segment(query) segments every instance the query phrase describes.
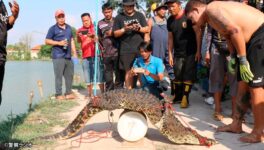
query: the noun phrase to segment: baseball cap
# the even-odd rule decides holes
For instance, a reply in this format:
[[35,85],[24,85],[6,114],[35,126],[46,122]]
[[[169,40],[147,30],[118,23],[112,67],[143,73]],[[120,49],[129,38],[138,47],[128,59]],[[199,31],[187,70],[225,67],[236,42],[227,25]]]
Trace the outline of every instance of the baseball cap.
[[65,15],[64,11],[60,9],[55,12],[55,17],[57,17],[62,14]]
[[168,3],[172,3],[176,2],[179,3],[181,1],[177,0],[166,0],[165,3],[166,6]]
[[151,10],[154,11],[155,11],[163,7],[165,7],[167,10],[167,5],[164,5],[166,4],[159,2],[161,3],[153,3],[151,6]]
[[122,4],[127,6],[131,5],[135,5],[136,4],[136,0],[123,0],[122,3]]

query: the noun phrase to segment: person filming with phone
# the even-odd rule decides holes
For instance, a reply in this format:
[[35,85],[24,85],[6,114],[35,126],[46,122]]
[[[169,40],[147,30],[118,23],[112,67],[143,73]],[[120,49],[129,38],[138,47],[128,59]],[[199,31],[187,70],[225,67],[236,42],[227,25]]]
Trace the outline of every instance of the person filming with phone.
[[142,89],[156,96],[160,99],[162,99],[162,97],[160,95],[161,92],[158,87],[159,86],[159,82],[163,80],[164,76],[164,66],[162,60],[159,58],[151,55],[152,51],[152,46],[149,44],[145,42],[141,42],[138,48],[139,49],[140,57],[136,58],[133,64],[130,75],[130,83],[132,83],[133,76],[139,75]]
[[106,91],[115,90],[113,89],[123,88],[123,84],[121,80],[120,79],[120,72],[118,66],[118,44],[119,46],[118,40],[114,37],[112,28],[114,23],[115,18],[113,16],[113,7],[110,3],[106,3],[102,5],[102,12],[104,16],[104,18],[98,22],[98,37],[99,41],[102,45],[102,52],[104,68],[104,76],[106,83],[105,82],[105,87]]
[[119,48],[120,55],[119,58],[119,69],[123,72],[125,72],[125,76],[123,75],[122,74],[121,79],[125,79],[125,85],[127,89],[132,89],[134,85],[128,84],[129,80],[128,76],[131,68],[133,64],[133,62],[138,55],[138,53],[137,49],[140,43],[144,41],[144,34],[149,32],[147,24],[146,19],[143,14],[135,10],[135,8],[137,1],[135,0],[124,0],[122,1],[123,9],[124,11],[116,16],[114,23],[113,28],[114,37],[118,39],[120,43]]
[[103,64],[101,59],[101,55],[99,55],[98,60],[98,66],[97,70],[95,70],[96,69],[94,66],[97,61],[95,61],[96,51],[95,44],[97,41],[97,39],[93,23],[92,24],[92,19],[89,13],[83,13],[81,16],[83,26],[77,30],[77,41],[81,44],[82,54],[82,64],[85,81],[86,82],[88,95],[87,94],[86,98],[89,98],[93,96],[92,93],[94,78],[95,71],[96,71],[97,71],[96,78],[97,79],[95,84],[98,84],[102,94],[104,91],[104,82],[103,69]]

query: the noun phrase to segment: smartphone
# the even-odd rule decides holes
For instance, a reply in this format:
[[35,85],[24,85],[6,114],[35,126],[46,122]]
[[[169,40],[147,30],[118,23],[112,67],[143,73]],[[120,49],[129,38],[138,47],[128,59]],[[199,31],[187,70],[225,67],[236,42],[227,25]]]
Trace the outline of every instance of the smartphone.
[[16,0],[9,0],[8,4],[9,4],[10,7],[12,7],[15,1]]
[[142,75],[145,71],[145,69],[143,68],[134,68],[134,72],[137,73],[142,73]]
[[88,34],[88,30],[84,30],[82,31],[81,32],[82,35],[87,35]]
[[13,4],[9,1],[8,3],[9,3],[10,8],[12,8]]
[[128,24],[126,25],[128,26],[132,26],[133,24],[137,24],[139,22],[135,21],[133,21]]

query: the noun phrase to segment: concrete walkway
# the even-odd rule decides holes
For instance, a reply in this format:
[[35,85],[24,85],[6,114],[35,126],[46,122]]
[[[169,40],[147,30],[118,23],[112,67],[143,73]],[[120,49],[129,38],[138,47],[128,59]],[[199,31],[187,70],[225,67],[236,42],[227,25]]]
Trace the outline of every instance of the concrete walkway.
[[[179,108],[179,104],[175,104],[174,107],[179,115],[187,124],[189,126],[194,129],[200,134],[209,138],[215,139],[220,143],[210,147],[199,146],[185,145],[176,145],[172,143],[157,131],[154,126],[149,123],[149,128],[147,134],[145,138],[137,142],[132,143],[124,141],[122,139],[118,134],[116,124],[118,120],[120,114],[123,110],[117,110],[113,111],[114,115],[110,120],[114,119],[112,124],[109,124],[108,111],[104,111],[100,113],[95,116],[88,122],[83,130],[77,136],[67,140],[60,140],[56,146],[50,149],[59,149],[63,150],[68,149],[95,150],[209,150],[226,150],[230,149],[235,150],[264,150],[264,143],[252,144],[248,144],[242,143],[237,139],[244,134],[220,133],[215,133],[215,128],[218,126],[230,123],[232,120],[228,117],[231,113],[231,101],[226,101],[222,103],[223,113],[226,116],[222,122],[214,121],[212,117],[213,112],[213,108],[209,105],[205,104],[201,95],[202,91],[198,89],[198,91],[193,90],[190,96],[190,104],[189,108],[185,109]],[[81,105],[66,114],[72,121],[82,108],[87,102],[87,100],[84,100],[85,90],[81,91],[76,91],[76,93],[80,99],[76,101]],[[104,134],[99,134],[102,136],[107,136],[107,138],[100,138],[102,139],[94,138],[87,138],[88,136],[87,132],[93,130],[100,132],[101,131],[109,130],[111,134],[108,135]],[[246,115],[246,124],[243,125],[243,130],[248,133],[251,131],[252,125],[253,120],[251,115]],[[76,142],[82,136],[82,143]],[[55,130],[61,131],[64,128],[59,128]]]

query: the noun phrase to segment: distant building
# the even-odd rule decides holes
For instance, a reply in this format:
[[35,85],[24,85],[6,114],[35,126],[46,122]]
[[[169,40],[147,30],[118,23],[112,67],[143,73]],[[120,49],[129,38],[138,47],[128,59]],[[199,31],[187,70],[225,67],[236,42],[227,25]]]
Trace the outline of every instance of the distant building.
[[38,53],[40,52],[41,48],[42,45],[38,45],[32,48],[31,49],[31,58],[33,59],[37,59],[38,57]]

